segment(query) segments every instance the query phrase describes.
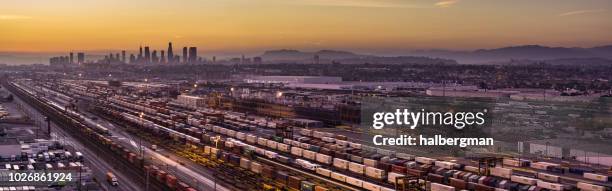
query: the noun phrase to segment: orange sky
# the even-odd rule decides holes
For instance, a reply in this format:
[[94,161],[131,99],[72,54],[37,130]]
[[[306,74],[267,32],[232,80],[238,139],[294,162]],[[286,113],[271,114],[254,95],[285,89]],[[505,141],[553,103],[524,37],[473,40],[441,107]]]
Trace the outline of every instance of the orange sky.
[[3,0],[0,9],[0,51],[27,52],[43,52],[77,50],[117,50],[122,49],[135,50],[139,44],[147,44],[156,49],[166,48],[168,40],[174,42],[177,46],[198,46],[200,51],[251,51],[282,48],[304,49],[308,50],[325,49],[368,50],[373,51],[439,48],[452,49],[474,49],[526,44],[540,44],[552,46],[594,46],[612,43],[612,2],[605,0],[511,0],[448,0],[444,1],[426,0],[202,0],[79,0],[49,0]]

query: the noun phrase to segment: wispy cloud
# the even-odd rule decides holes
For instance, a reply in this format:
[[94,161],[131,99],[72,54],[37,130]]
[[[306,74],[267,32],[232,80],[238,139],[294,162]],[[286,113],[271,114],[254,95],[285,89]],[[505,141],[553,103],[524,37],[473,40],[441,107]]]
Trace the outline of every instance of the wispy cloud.
[[31,17],[22,15],[0,15],[0,20],[18,20],[27,19],[31,19]]
[[606,10],[602,9],[591,9],[587,10],[579,10],[567,12],[559,14],[558,16],[567,16],[580,15],[584,14],[595,13],[603,12]]
[[442,7],[444,8],[449,7],[457,3],[458,2],[460,1],[458,0],[445,0],[441,1],[436,2],[438,3],[433,4],[438,7]]
[[318,6],[323,6],[346,7],[350,7],[371,8],[417,8],[421,7],[414,4],[410,4],[406,1],[388,0],[297,0],[292,2],[294,3],[307,5]]

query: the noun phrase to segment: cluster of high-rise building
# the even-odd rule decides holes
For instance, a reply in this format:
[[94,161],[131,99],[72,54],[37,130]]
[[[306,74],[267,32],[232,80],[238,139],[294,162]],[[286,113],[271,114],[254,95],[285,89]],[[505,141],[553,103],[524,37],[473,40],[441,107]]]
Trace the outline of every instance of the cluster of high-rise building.
[[[125,50],[123,50],[119,53],[110,53],[98,61],[98,63],[117,64],[127,63],[134,64],[197,64],[204,63],[203,57],[198,57],[197,47],[182,47],[182,55],[174,53],[173,47],[171,42],[169,42],[167,50],[152,50],[149,46],[139,47],[138,54],[131,54],[127,55]],[[58,65],[81,64],[85,63],[85,58],[84,53],[77,53],[76,63],[74,59],[74,54],[70,51],[69,56],[59,56],[50,58],[49,63],[52,65]]]
[[118,53],[114,57],[112,53],[105,57],[103,61],[110,63],[119,63],[142,64],[194,64],[203,63],[203,58],[197,56],[197,47],[183,47],[182,57],[179,55],[174,53],[173,47],[170,41],[168,45],[167,51],[163,50],[153,50],[148,46],[142,47],[141,45],[139,48],[138,54],[129,54],[129,60],[126,60],[125,50],[121,52],[121,58]]
[[74,57],[74,53],[72,52],[70,52],[68,56],[64,56],[52,57],[49,61],[51,65],[66,65],[79,64],[83,64],[85,61],[85,54],[81,52],[77,53],[77,58],[75,63]]

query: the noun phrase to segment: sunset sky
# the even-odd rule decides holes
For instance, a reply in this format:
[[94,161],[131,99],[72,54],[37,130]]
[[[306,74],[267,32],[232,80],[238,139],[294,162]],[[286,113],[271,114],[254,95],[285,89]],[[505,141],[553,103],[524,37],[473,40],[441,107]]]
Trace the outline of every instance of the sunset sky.
[[172,0],[2,0],[0,8],[0,52],[58,52],[72,50],[135,50],[139,44],[148,45],[155,49],[165,48],[170,40],[178,46],[198,46],[200,51],[223,51],[236,52],[286,48],[307,50],[332,49],[359,50],[376,52],[439,48],[465,50],[527,44],[539,44],[551,46],[572,46],[589,47],[612,43],[612,0],[448,0],[444,1],[426,0]]

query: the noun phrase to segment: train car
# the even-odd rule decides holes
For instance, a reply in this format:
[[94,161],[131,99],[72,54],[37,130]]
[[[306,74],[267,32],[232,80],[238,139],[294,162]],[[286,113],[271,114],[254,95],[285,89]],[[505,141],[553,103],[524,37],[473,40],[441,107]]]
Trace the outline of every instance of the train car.
[[563,187],[565,186],[560,184],[547,182],[546,181],[538,180],[537,183],[537,187],[538,187],[554,191],[563,191],[565,187]]
[[348,166],[349,171],[354,173],[363,175],[364,174],[365,166],[365,165],[360,164],[352,162],[350,162]]
[[609,191],[610,189],[605,187],[605,186],[598,185],[581,182],[578,182],[577,184],[577,188],[583,191]]
[[291,154],[295,156],[301,157],[303,152],[303,149],[298,147],[291,147]]
[[316,171],[317,174],[327,177],[331,177],[331,173],[333,172],[324,168],[317,168]]
[[607,182],[609,178],[607,177],[609,176],[603,175],[592,173],[584,173],[583,176],[584,178],[597,181],[603,182]]
[[559,178],[560,178],[559,176],[543,173],[537,173],[537,178],[548,181],[553,182],[559,182]]

